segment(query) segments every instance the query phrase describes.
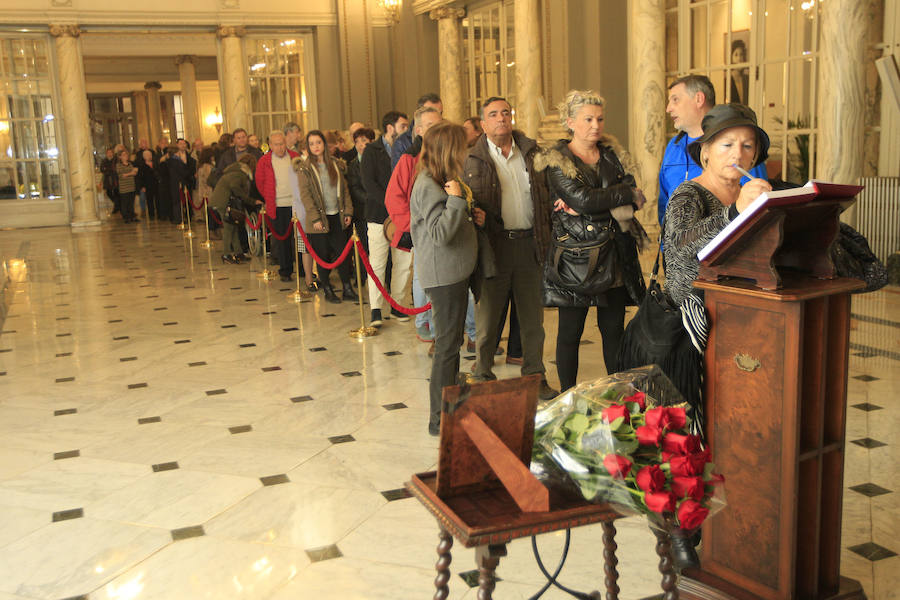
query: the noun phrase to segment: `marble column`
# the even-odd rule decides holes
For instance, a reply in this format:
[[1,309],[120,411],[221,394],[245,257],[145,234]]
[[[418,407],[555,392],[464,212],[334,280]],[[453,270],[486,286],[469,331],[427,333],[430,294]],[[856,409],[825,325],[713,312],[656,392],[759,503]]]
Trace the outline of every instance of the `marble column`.
[[219,83],[223,92],[224,104],[223,108],[225,131],[232,131],[237,128],[251,129],[246,89],[246,76],[244,68],[244,55],[242,37],[245,33],[244,27],[226,26],[219,26],[216,32],[222,46],[222,68],[219,74]]
[[148,117],[151,147],[155,147],[157,143],[162,136],[162,119],[159,90],[163,86],[158,82],[147,82],[144,87],[147,92],[148,104]]
[[462,122],[467,116],[462,95],[463,85],[461,62],[461,33],[460,20],[465,14],[464,9],[448,7],[441,7],[430,11],[429,15],[432,20],[438,21],[438,39],[440,83],[440,94],[444,109],[443,114],[444,118],[458,122]]
[[539,100],[543,96],[541,66],[541,41],[538,0],[516,0],[514,6],[514,23],[516,74],[516,128],[524,132],[531,137],[536,137],[541,123]]
[[[817,147],[816,179],[855,184],[863,172],[865,116],[865,60],[867,20],[867,3],[856,0],[830,0],[821,4],[821,30],[819,74],[818,78],[819,102],[818,118],[819,132]],[[855,205],[841,217],[851,225],[855,225],[856,211]]]
[[180,55],[175,58],[175,62],[178,67],[180,80],[185,138],[191,143],[202,135],[195,65],[198,60],[197,56],[187,55]]
[[136,122],[138,139],[146,139],[150,143],[150,147],[154,146],[157,141],[152,139],[150,132],[148,113],[148,93],[145,91],[135,91],[132,95],[136,117]]
[[665,136],[665,111],[667,92],[665,78],[665,0],[628,0],[628,51],[629,149],[641,172],[635,174],[647,200],[645,207],[637,216],[645,228],[654,233],[658,231],[657,211],[658,183],[658,174],[667,140]]
[[58,72],[57,77],[61,94],[61,107],[66,139],[66,150],[68,174],[72,203],[71,225],[76,226],[89,225],[99,223],[95,190],[94,168],[92,152],[93,145],[88,122],[89,115],[82,54],[79,38],[81,31],[77,25],[50,25],[50,33],[55,39]]

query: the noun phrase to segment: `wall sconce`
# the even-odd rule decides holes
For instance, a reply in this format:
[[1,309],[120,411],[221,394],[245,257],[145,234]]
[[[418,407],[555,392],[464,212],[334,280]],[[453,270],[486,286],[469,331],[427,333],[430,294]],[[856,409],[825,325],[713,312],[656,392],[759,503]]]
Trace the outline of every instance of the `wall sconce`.
[[220,111],[219,107],[217,106],[213,114],[209,114],[206,118],[205,121],[208,126],[213,126],[216,128],[217,134],[221,134],[221,132],[223,121]]
[[378,0],[378,4],[384,12],[389,22],[393,25],[399,24],[400,16],[401,0]]

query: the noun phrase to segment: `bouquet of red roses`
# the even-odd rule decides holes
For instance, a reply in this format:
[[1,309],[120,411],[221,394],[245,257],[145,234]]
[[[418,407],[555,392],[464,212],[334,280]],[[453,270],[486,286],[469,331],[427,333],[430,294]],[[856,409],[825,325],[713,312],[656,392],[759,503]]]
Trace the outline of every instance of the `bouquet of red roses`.
[[657,527],[667,523],[685,530],[695,530],[711,514],[724,507],[723,477],[715,473],[709,449],[703,447],[700,438],[689,431],[690,422],[683,402],[664,406],[643,390],[671,392],[671,384],[656,367],[645,367],[609,376],[596,381],[579,385],[539,408],[536,423],[532,470],[551,484],[575,485],[588,501],[613,503],[620,512],[645,514]]

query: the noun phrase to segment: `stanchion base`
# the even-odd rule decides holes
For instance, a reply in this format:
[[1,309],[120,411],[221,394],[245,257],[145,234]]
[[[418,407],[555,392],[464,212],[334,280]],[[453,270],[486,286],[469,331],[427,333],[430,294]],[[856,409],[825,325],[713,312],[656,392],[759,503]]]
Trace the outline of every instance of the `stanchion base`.
[[308,291],[300,290],[302,291],[295,291],[289,294],[288,295],[288,300],[297,303],[299,303],[312,297],[314,295]]
[[378,330],[374,327],[365,326],[358,329],[351,330],[349,333],[350,337],[358,339],[362,339],[375,336],[378,334]]
[[183,233],[183,236],[186,238],[193,238],[194,236],[193,232],[189,230]]
[[179,230],[183,230],[185,229],[185,225],[182,223],[180,223],[176,225],[176,229]]
[[213,245],[211,241],[207,240],[207,241],[201,243],[199,247],[206,249],[211,249]]

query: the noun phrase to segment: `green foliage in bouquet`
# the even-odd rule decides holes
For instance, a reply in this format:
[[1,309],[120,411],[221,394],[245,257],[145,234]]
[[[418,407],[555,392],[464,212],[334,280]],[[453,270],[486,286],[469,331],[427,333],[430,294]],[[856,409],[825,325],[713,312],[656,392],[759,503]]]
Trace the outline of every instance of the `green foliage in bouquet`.
[[715,473],[709,450],[703,448],[699,438],[689,433],[689,421],[684,404],[673,406],[657,406],[655,401],[626,380],[613,376],[576,387],[540,409],[537,416],[533,462],[548,472],[563,473],[588,501],[613,503],[622,512],[635,512],[646,515],[656,524],[666,521],[686,530],[697,529],[713,509],[722,508],[721,498],[716,498],[716,485],[723,483],[723,478]]

